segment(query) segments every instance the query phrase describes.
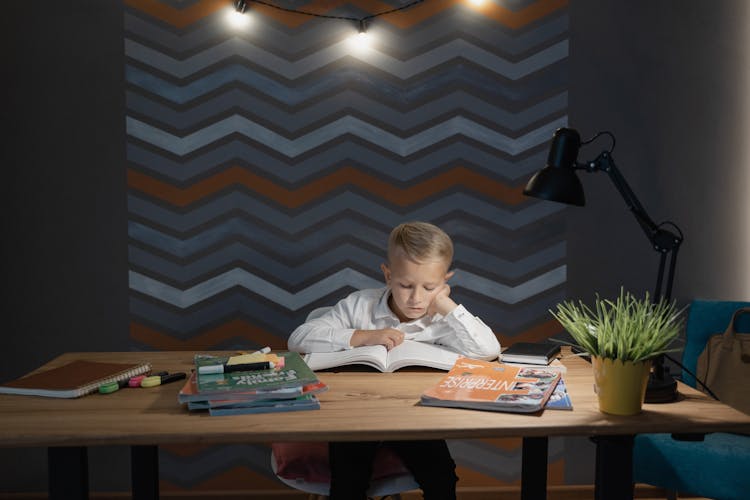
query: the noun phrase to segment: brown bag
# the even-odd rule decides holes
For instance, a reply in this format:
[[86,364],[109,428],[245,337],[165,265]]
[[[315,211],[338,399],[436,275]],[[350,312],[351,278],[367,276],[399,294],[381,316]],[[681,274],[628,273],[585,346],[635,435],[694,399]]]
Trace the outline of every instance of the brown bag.
[[750,314],[750,307],[744,307],[735,311],[725,333],[711,336],[697,362],[697,378],[709,387],[721,401],[741,411],[750,414],[750,333],[739,334],[735,332],[735,321],[738,316],[744,313]]

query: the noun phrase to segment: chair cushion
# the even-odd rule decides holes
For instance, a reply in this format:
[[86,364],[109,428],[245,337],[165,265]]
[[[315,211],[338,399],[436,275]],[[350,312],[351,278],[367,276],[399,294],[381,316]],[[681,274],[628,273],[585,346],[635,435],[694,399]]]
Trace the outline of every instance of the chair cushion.
[[746,469],[750,461],[750,436],[724,433],[713,433],[705,436],[705,440],[699,442],[679,441],[672,438],[670,434],[649,434],[636,436],[633,461],[634,465],[633,475],[636,482],[654,484],[667,489],[707,497],[718,500],[745,499],[750,491],[750,472]]
[[[330,471],[328,457],[328,442],[286,442],[284,443],[275,443],[271,445],[276,462],[276,474],[284,479],[301,480],[312,483],[330,483]],[[376,454],[373,466],[372,480],[378,480],[398,476],[409,475],[410,473],[401,460],[389,447],[380,446]]]

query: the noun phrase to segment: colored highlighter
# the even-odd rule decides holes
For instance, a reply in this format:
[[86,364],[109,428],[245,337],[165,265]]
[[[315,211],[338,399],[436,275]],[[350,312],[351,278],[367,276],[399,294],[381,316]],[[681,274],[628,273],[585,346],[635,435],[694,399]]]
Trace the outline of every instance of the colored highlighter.
[[156,375],[144,378],[141,382],[141,387],[147,388],[162,385],[179,380],[187,378],[185,372],[177,372],[177,373],[158,375]]
[[139,375],[130,378],[128,384],[128,386],[133,388],[140,387],[141,385],[142,380],[146,378],[146,375]]
[[[140,375],[131,377],[128,383],[128,386],[133,388],[142,387],[142,381],[149,376],[147,375]],[[151,375],[154,376],[158,376],[165,375],[169,372],[163,371]]]
[[120,381],[116,381],[100,385],[98,391],[102,394],[109,394],[115,392],[121,388],[128,386],[129,380],[124,380]]

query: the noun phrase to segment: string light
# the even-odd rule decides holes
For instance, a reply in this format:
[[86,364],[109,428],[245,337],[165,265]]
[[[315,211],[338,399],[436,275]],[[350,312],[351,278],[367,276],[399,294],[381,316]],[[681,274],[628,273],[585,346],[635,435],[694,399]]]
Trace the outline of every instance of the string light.
[[241,29],[248,25],[251,17],[244,14],[247,8],[247,6],[244,0],[237,0],[235,3],[235,10],[227,10],[226,17],[227,22],[233,29]]
[[356,22],[358,25],[358,38],[366,39],[366,23],[374,18],[404,10],[424,1],[425,0],[415,0],[403,6],[357,18],[350,16],[338,16],[322,14],[301,10],[287,8],[279,6],[263,0],[233,0],[233,4],[237,13],[244,13],[248,7],[249,3],[253,2],[264,5],[268,7],[287,12],[314,17],[330,19],[338,19]]
[[353,52],[362,54],[368,49],[370,48],[371,42],[371,38],[366,29],[366,21],[360,20],[358,24],[358,32],[348,39],[348,43]]

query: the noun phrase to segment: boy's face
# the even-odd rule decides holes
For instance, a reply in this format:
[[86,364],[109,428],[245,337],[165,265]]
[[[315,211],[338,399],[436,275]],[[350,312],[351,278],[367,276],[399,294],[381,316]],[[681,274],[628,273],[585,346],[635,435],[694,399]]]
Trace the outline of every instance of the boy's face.
[[441,259],[426,261],[421,263],[410,260],[401,249],[397,249],[391,259],[389,265],[383,264],[381,266],[386,283],[391,289],[390,307],[402,322],[409,321],[420,318],[426,314],[429,306],[440,290],[453,273],[447,273],[448,263]]

